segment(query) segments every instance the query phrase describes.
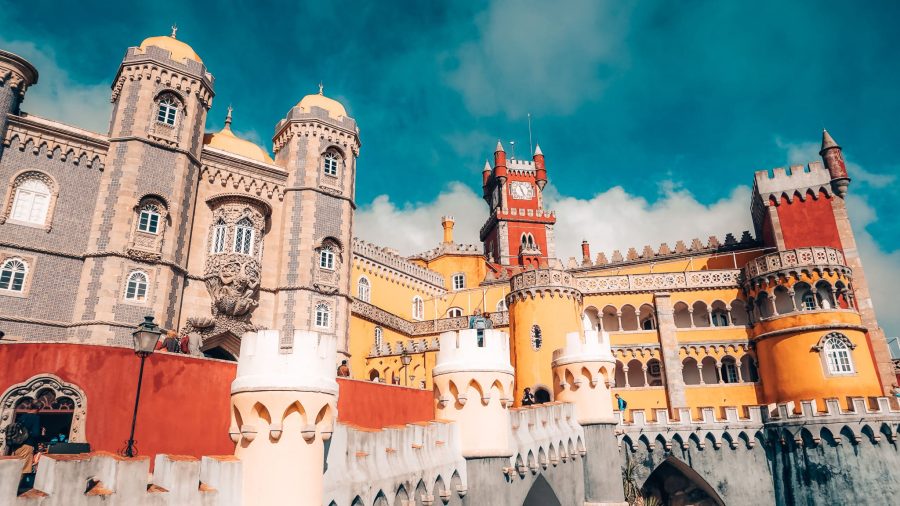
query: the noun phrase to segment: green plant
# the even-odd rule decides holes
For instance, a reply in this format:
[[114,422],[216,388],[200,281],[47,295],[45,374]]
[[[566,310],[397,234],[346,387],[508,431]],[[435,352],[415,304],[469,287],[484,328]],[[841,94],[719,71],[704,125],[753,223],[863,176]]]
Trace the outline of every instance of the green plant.
[[623,489],[626,502],[630,505],[635,505],[640,495],[640,490],[638,485],[636,476],[637,470],[637,464],[633,459],[628,459],[625,465],[622,469]]

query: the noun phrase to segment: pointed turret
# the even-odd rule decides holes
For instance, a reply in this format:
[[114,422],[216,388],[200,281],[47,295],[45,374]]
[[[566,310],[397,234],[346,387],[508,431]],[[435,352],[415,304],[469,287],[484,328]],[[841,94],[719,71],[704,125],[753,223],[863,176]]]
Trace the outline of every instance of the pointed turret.
[[831,176],[831,185],[834,193],[843,198],[846,195],[850,180],[843,157],[841,148],[827,131],[823,129],[822,142],[821,149],[819,153],[823,160],[825,167],[828,169]]
[[534,165],[536,170],[536,175],[535,182],[542,191],[547,182],[547,177],[544,156],[538,143],[533,156]]
[[494,155],[495,176],[501,179],[501,183],[505,180],[507,176],[506,153],[500,140],[498,140]]

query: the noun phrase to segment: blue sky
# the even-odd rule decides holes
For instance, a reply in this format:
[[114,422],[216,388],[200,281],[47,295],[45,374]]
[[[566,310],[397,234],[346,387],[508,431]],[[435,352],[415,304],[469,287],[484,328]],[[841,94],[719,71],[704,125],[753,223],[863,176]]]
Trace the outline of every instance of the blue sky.
[[590,238],[596,252],[643,245],[740,231],[749,227],[749,188],[755,170],[814,160],[823,125],[844,148],[854,178],[849,204],[882,319],[889,332],[900,333],[900,317],[887,314],[890,289],[900,281],[900,225],[891,207],[900,197],[897,139],[900,132],[900,71],[895,53],[900,45],[900,2],[776,2],[696,1],[674,2],[520,1],[460,2],[253,2],[249,1],[120,3],[111,9],[107,2],[2,2],[0,46],[29,57],[41,72],[41,83],[29,93],[23,109],[99,131],[107,129],[109,87],[125,49],[148,36],[168,34],[171,23],[179,24],[178,38],[192,45],[216,77],[216,97],[208,121],[208,129],[220,129],[227,104],[235,106],[235,130],[268,147],[274,125],[293,104],[323,81],[326,94],[342,101],[361,126],[363,145],[358,174],[358,235],[412,253],[438,241],[440,214],[456,214],[460,238],[474,242],[487,207],[479,203],[480,169],[498,139],[516,140],[520,156],[528,152],[527,112],[533,115],[534,135],[546,155],[550,178],[549,201],[561,216],[558,250],[563,257],[576,254],[581,238]]

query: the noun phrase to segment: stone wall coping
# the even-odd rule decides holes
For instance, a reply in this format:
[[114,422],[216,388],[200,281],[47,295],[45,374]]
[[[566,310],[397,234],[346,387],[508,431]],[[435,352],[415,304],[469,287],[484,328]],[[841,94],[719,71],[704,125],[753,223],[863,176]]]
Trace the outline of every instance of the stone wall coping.
[[240,360],[237,367],[236,377],[231,386],[231,392],[282,390],[309,391],[337,394],[338,386],[336,382],[337,340],[333,335],[294,329],[292,349],[282,349],[282,330],[259,330],[245,333],[241,339]]

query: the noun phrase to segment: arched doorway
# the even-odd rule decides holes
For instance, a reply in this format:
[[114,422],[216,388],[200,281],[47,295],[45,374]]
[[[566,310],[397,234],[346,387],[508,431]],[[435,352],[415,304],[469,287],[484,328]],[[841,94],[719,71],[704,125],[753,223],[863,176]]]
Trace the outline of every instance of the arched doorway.
[[645,497],[654,496],[663,504],[688,504],[696,506],[724,506],[724,503],[715,490],[693,469],[683,462],[674,457],[670,456],[657,466],[655,470],[648,476],[641,490]]
[[[48,441],[59,434],[65,436],[67,442],[85,442],[86,397],[83,391],[75,385],[67,383],[53,374],[39,374],[22,383],[10,386],[0,397],[0,426],[4,427],[15,421],[18,415],[25,411],[31,411],[38,415],[42,427],[46,427],[48,432],[44,438]],[[2,431],[0,431],[0,454],[6,454],[7,449]]]
[[543,475],[539,475],[532,486],[523,503],[523,506],[562,506],[555,493],[546,480]]
[[542,387],[539,387],[534,390],[535,402],[537,404],[541,404],[546,403],[551,401],[551,396],[548,390]]

